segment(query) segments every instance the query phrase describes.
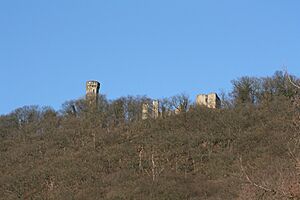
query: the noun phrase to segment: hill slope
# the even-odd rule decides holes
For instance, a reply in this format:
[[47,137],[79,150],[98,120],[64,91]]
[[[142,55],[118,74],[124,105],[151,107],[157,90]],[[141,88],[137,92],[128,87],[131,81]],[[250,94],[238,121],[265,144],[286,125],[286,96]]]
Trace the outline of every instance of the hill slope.
[[257,106],[249,105],[239,106],[232,108],[217,110],[202,108],[195,108],[186,113],[161,119],[140,121],[129,123],[121,123],[112,127],[99,126],[96,122],[102,119],[92,114],[82,117],[68,116],[64,117],[49,113],[37,122],[29,122],[24,125],[13,125],[8,116],[2,119],[0,150],[1,151],[0,198],[8,200],[13,199],[296,199],[300,199],[299,170],[300,146],[299,123],[299,108],[286,98],[278,98],[272,101]]

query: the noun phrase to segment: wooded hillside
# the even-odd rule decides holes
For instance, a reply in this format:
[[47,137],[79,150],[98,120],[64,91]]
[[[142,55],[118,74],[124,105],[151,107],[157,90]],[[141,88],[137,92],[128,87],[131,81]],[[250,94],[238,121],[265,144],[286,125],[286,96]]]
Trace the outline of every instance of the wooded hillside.
[[[166,116],[155,119],[141,120],[141,103],[151,99],[144,97],[126,97],[110,101],[103,96],[99,96],[98,108],[91,109],[83,99],[66,102],[60,112],[49,108],[40,108],[36,106],[27,106],[14,110],[11,114],[0,116],[0,170],[0,199],[10,200],[15,199],[144,199],[237,199],[241,200],[256,199],[300,199],[300,101],[298,88],[292,85],[283,72],[276,72],[274,76],[261,78],[251,77],[242,77],[233,81],[233,89],[231,93],[222,98],[222,109],[211,109],[195,106],[190,103],[186,110],[177,115]],[[183,95],[161,100],[170,109],[187,97]],[[294,83],[300,83],[296,77],[290,77]]]

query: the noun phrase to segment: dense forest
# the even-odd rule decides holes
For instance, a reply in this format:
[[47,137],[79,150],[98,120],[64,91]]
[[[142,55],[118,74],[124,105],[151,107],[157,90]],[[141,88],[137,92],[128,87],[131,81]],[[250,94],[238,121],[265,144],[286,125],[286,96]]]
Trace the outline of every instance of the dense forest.
[[201,199],[205,200],[230,199],[246,200],[251,199],[300,199],[300,89],[296,87],[300,83],[297,77],[279,71],[270,77],[241,77],[232,81],[232,92],[220,95],[222,102],[222,109],[212,109],[194,105],[187,95],[182,94],[160,100],[161,111],[181,108],[181,113],[162,115],[156,119],[141,120],[141,103],[153,101],[145,96],[136,97],[130,96],[109,101],[104,95],[99,95],[97,106],[91,106],[84,98],[63,103],[61,110],[57,111],[49,107],[25,106],[0,117],[0,199],[10,200],[17,199],[117,199]]

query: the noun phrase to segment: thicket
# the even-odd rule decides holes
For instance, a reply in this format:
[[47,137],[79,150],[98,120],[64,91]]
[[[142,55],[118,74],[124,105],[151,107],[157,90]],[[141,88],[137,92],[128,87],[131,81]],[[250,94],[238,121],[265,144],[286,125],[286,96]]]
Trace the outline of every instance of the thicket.
[[[160,199],[300,199],[300,105],[299,90],[291,84],[283,72],[277,72],[271,77],[258,78],[254,77],[242,77],[232,81],[233,89],[229,96],[222,98],[222,109],[210,109],[193,105],[184,94],[161,100],[163,109],[173,110],[179,107],[185,107],[180,114],[160,117],[156,119],[141,120],[141,106],[143,102],[152,102],[148,97],[125,97],[111,101],[100,95],[97,107],[92,107],[83,99],[66,102],[58,112],[49,107],[25,106],[0,117],[0,199],[15,199]],[[290,77],[294,83],[300,83],[296,77]]]

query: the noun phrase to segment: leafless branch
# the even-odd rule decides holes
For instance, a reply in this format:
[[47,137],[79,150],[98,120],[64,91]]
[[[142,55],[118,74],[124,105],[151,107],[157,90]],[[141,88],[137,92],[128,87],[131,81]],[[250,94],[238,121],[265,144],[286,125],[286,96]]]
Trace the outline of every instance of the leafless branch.
[[240,165],[241,169],[247,180],[250,184],[263,190],[268,192],[272,192],[273,190],[264,186],[258,184],[252,181],[247,174],[242,164],[242,157],[240,157]]
[[251,180],[249,176],[247,174],[244,167],[243,166],[242,161],[242,157],[240,157],[240,166],[243,173],[249,183],[254,186],[258,188],[267,192],[273,192],[274,194],[278,194],[284,197],[289,198],[294,198],[294,196],[286,193],[286,192],[278,190],[272,188],[272,189],[265,186],[260,185]]
[[151,156],[152,166],[152,180],[155,181],[155,175],[156,177],[155,172],[156,165],[155,164],[153,152]]
[[300,85],[299,85],[292,80],[290,74],[289,76],[288,72],[286,68],[284,69],[285,75],[290,83],[295,87],[298,89],[300,89]]
[[142,160],[144,149],[142,145],[139,151],[139,167],[140,171],[143,171]]

